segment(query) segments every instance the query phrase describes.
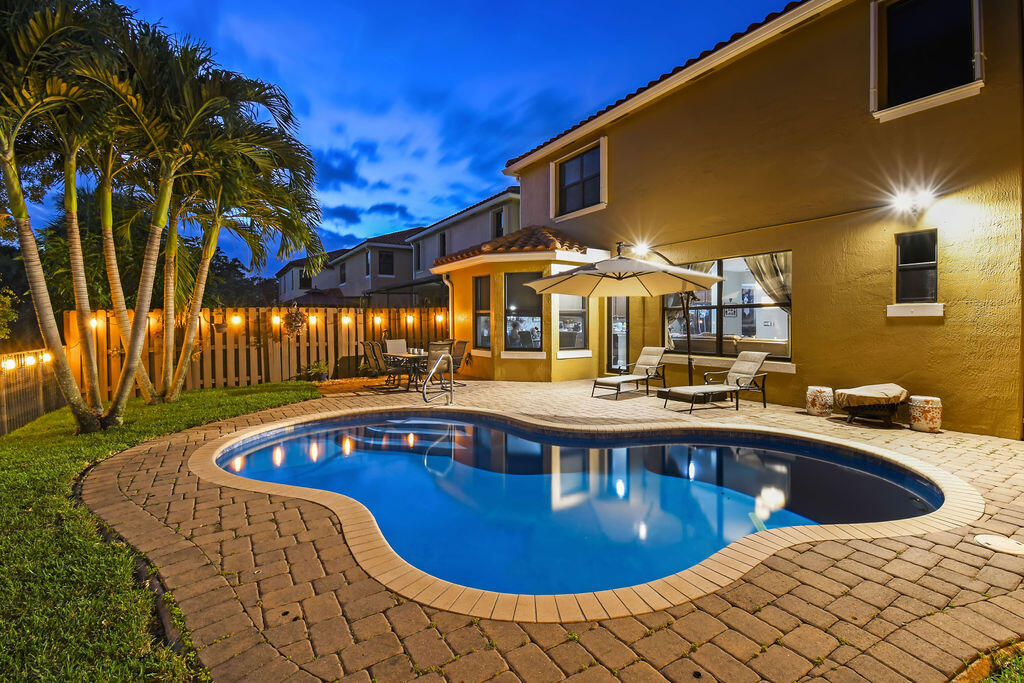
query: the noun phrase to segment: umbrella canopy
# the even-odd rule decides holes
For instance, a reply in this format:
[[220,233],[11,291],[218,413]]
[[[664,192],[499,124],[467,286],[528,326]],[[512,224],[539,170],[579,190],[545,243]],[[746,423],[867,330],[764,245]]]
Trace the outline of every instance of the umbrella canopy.
[[624,256],[617,256],[525,283],[540,294],[568,294],[589,297],[617,297],[626,296],[647,297],[707,289],[723,279],[717,276],[668,264],[659,264]]

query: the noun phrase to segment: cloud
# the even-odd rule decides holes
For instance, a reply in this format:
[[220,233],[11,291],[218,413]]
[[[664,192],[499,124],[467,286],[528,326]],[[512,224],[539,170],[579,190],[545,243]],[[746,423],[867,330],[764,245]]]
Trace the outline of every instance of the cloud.
[[335,223],[343,223],[349,225],[357,224],[361,222],[361,216],[363,209],[346,205],[339,205],[335,206],[322,206],[322,215],[325,221]]
[[324,190],[337,190],[345,186],[360,188],[366,187],[370,182],[358,173],[358,156],[344,150],[330,149],[328,150],[316,150],[314,154],[318,176],[318,186]]
[[379,203],[372,206],[365,213],[393,216],[400,219],[414,222],[415,218],[410,212],[407,206],[390,202],[385,203]]

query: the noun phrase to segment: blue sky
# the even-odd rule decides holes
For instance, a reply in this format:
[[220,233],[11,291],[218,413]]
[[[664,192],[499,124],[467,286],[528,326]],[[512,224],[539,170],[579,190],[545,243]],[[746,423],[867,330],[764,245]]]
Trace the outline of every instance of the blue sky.
[[[501,174],[504,162],[568,127],[598,109],[783,6],[786,0],[678,0],[674,2],[625,3],[608,0],[526,1],[503,3],[463,0],[451,2],[290,0],[127,0],[144,18],[209,43],[224,67],[274,82],[285,88],[301,121],[300,137],[317,154],[325,247],[335,248],[375,234],[433,222],[508,186],[513,180]],[[225,244],[231,254],[245,256],[237,244]],[[271,262],[263,272],[274,272],[278,262]]]

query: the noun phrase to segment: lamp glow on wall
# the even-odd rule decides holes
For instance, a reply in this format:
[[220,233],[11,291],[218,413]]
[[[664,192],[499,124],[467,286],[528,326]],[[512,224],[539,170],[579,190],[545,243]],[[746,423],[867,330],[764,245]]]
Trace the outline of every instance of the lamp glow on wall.
[[935,200],[935,193],[929,189],[920,189],[916,190],[905,190],[898,192],[892,196],[891,203],[892,207],[898,212],[916,215],[933,204]]

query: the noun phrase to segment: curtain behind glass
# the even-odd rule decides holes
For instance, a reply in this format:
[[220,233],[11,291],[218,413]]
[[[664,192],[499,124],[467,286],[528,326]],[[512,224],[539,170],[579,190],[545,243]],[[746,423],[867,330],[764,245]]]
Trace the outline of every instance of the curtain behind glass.
[[762,254],[744,258],[745,263],[757,283],[774,302],[787,313],[791,313],[792,303],[791,280],[791,265],[792,255],[791,251]]

